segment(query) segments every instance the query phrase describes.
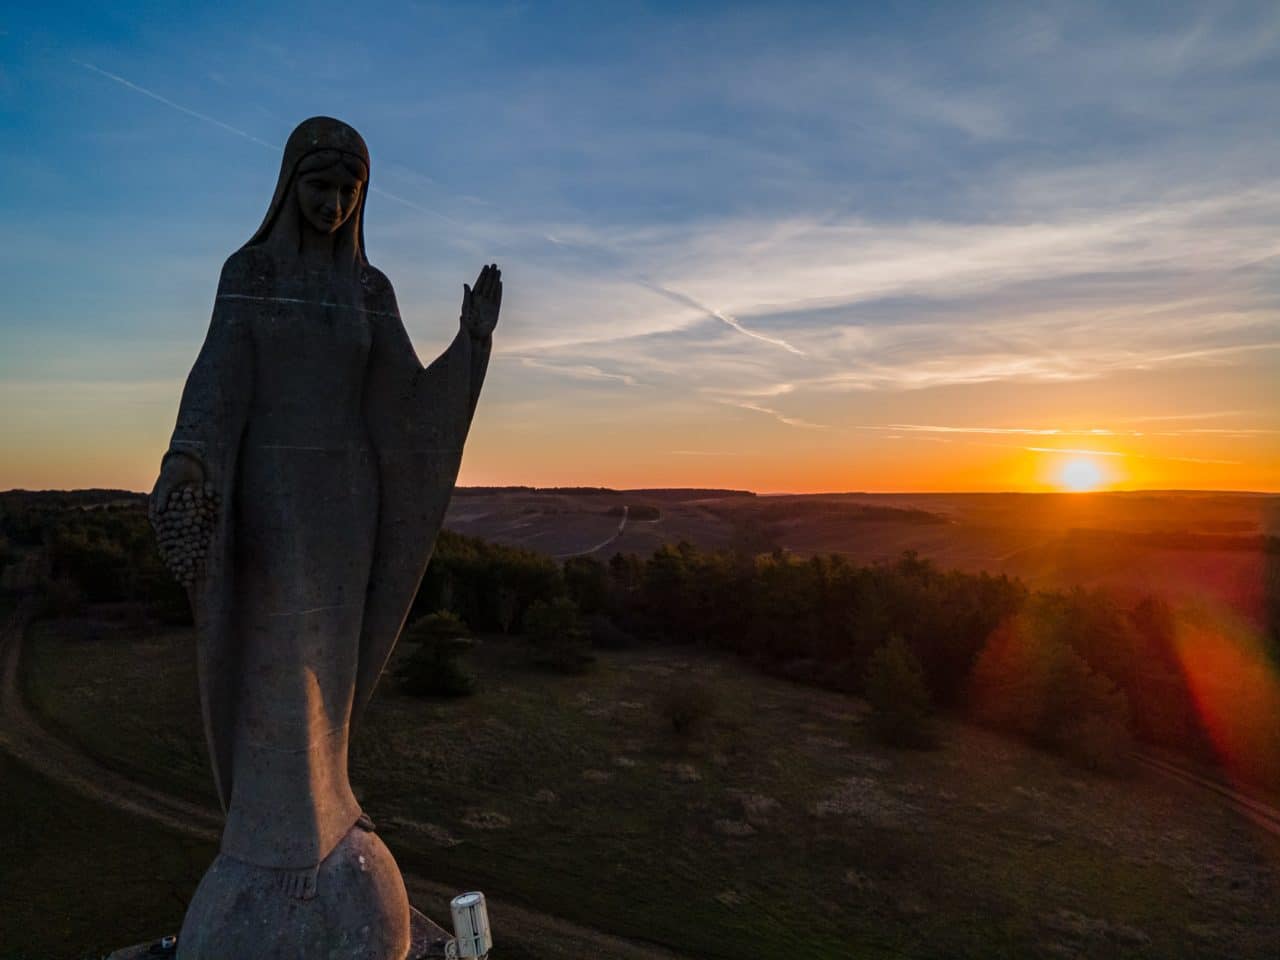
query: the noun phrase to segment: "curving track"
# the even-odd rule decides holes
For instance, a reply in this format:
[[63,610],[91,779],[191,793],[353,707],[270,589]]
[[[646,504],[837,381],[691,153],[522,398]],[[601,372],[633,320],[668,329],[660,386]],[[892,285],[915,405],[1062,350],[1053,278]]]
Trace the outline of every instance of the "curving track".
[[1137,762],[1147,769],[1185,784],[1198,787],[1216,794],[1230,806],[1252,821],[1263,830],[1280,838],[1280,808],[1248,796],[1228,785],[1212,779],[1148,753],[1139,752],[1134,755]]
[[624,504],[622,515],[616,531],[603,541],[587,549],[570,553],[555,555],[554,559],[561,560],[577,557],[589,556],[602,550],[622,537],[628,522],[629,512],[629,506]]
[[207,808],[135,783],[99,764],[41,728],[27,710],[20,690],[19,671],[22,636],[35,611],[35,601],[24,601],[14,613],[0,635],[0,749],[52,781],[105,804],[160,823],[169,828],[200,839],[216,842],[220,833],[221,815]]

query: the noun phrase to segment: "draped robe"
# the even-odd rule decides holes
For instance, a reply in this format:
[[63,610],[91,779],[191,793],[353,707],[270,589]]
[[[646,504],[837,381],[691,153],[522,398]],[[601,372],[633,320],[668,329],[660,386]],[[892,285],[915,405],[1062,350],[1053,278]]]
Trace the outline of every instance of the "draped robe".
[[282,204],[290,203],[293,172],[306,150],[326,148],[325,134],[312,135],[286,154],[275,199],[260,232],[224,265],[208,335],[185,386],[168,457],[185,455],[199,462],[221,500],[203,573],[190,590],[198,637],[198,667],[204,722],[218,795],[228,816],[221,852],[247,863],[309,875],[362,815],[347,780],[347,744],[404,624],[447,508],[489,356],[489,339],[474,339],[464,327],[443,354],[424,370],[406,334],[389,281],[365,260],[359,209],[351,226],[358,260],[349,275],[316,278],[258,239],[270,234]]

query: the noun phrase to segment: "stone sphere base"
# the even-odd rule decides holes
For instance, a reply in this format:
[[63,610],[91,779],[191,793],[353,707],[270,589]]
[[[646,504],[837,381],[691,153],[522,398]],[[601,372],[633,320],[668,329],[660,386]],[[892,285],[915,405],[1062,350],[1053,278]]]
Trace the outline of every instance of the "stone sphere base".
[[403,880],[392,855],[376,834],[355,826],[319,866],[314,897],[304,900],[289,895],[282,886],[279,872],[218,855],[202,879],[187,910],[179,939],[177,960],[389,960],[405,960],[410,948],[410,910]]

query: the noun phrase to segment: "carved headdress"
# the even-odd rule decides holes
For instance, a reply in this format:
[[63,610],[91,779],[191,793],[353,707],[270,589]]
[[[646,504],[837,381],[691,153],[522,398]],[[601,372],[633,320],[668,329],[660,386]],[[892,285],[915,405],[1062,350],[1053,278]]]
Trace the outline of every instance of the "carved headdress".
[[[298,125],[287,140],[275,191],[263,221],[244,247],[263,245],[269,241],[282,220],[289,222],[293,231],[298,229],[296,204],[287,203],[299,172],[318,159],[321,167],[342,161],[363,164],[363,174],[367,182],[370,165],[369,151],[361,135],[348,124],[333,118],[318,116],[307,119]],[[353,241],[353,253],[359,264],[367,263],[363,227],[363,216],[367,191],[362,189],[356,209],[339,230]]]

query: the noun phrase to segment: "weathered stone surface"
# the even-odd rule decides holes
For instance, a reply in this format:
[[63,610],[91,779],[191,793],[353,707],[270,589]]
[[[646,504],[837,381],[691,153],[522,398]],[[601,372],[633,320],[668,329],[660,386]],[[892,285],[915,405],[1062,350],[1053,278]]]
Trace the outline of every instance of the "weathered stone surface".
[[[173,436],[151,499],[151,513],[166,564],[189,589],[197,626],[201,698],[216,787],[227,815],[220,855],[184,926],[184,959],[292,957],[283,944],[309,942],[318,929],[337,952],[368,936],[391,952],[359,956],[404,956],[409,915],[393,860],[387,854],[384,868],[397,882],[366,883],[383,869],[384,860],[361,851],[373,874],[328,865],[356,842],[382,849],[357,822],[368,824],[348,782],[348,742],[399,634],[448,504],[487,364],[503,288],[496,264],[483,268],[474,288],[465,286],[458,334],[445,352],[425,369],[418,360],[400,318],[392,285],[366,258],[362,222],[371,161],[360,134],[339,121],[320,117],[303,122],[288,139],[274,196],[259,231],[224,264],[208,335],[185,386]],[[272,930],[229,951],[200,931]],[[330,904],[336,912],[319,928],[311,902]]]
[[410,951],[409,906],[404,884],[392,855],[375,833],[353,827],[318,867],[315,897],[303,899],[282,894],[279,871],[255,866],[222,854],[217,857],[197,888],[187,912],[179,939],[177,960],[193,957],[265,957],[313,960],[403,960]]

